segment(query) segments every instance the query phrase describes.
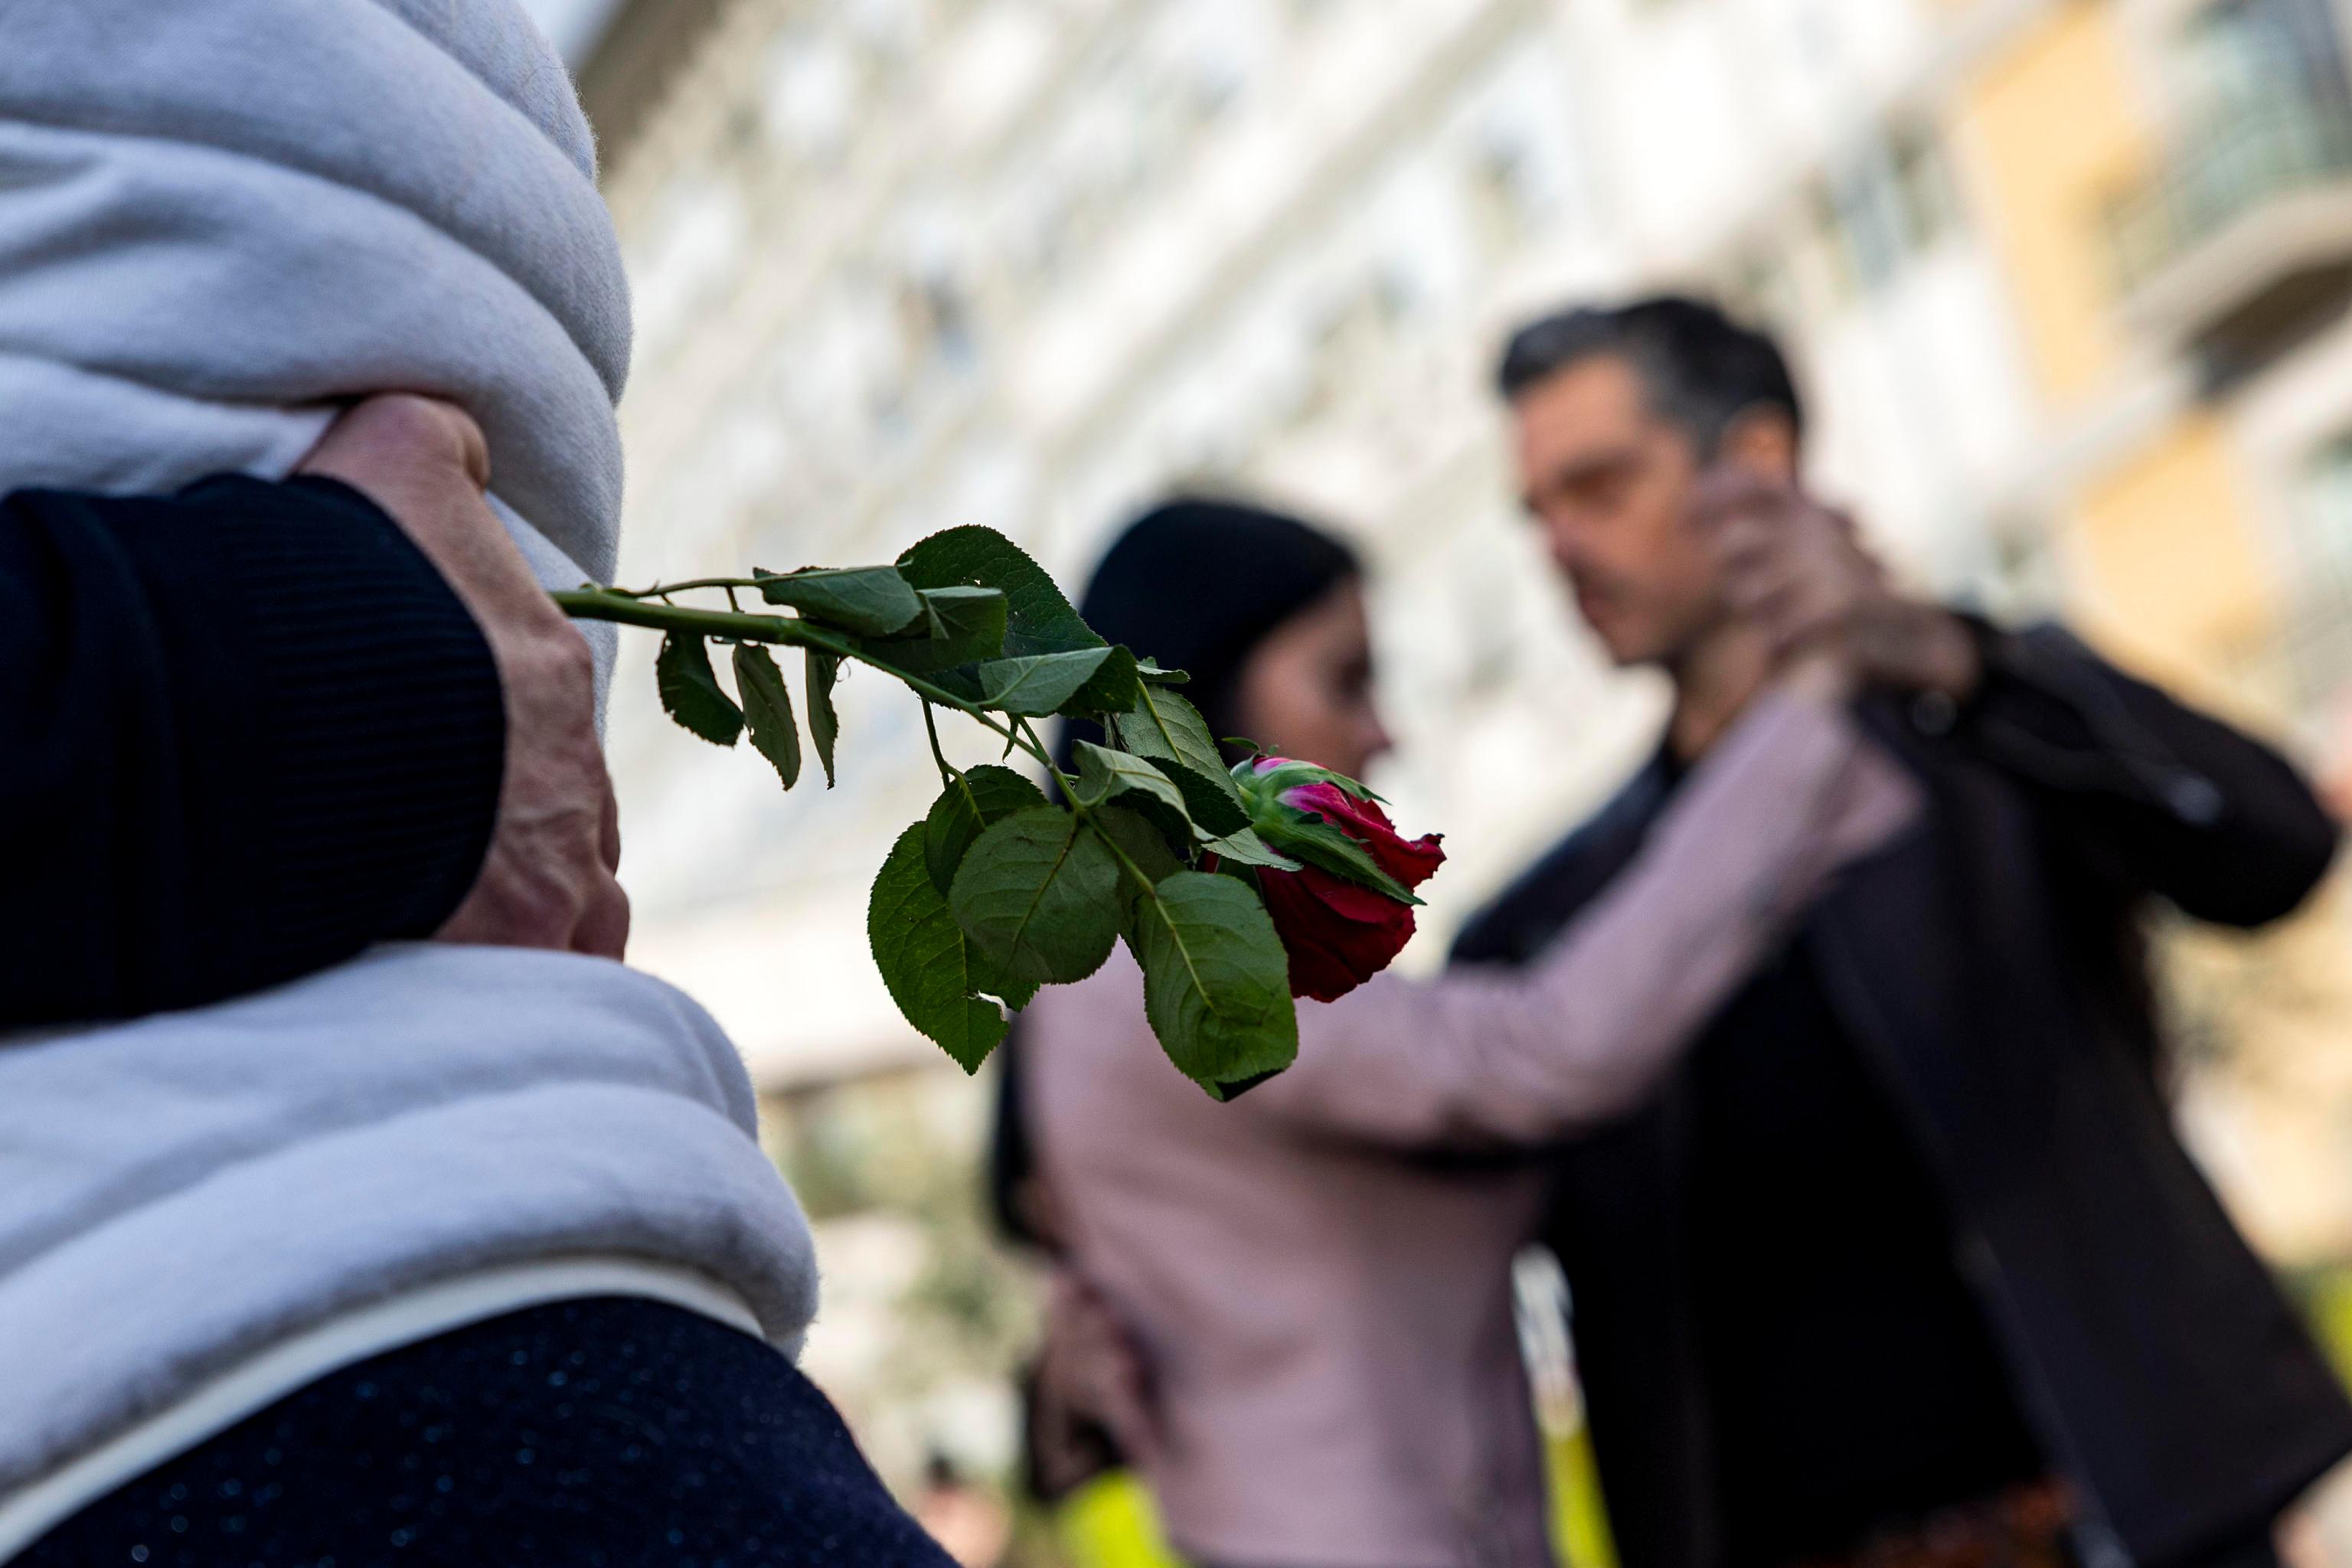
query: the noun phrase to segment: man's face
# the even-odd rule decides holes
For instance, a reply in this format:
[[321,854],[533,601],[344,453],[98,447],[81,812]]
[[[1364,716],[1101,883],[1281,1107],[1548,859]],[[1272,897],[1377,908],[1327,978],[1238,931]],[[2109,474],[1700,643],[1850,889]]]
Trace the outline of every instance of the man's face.
[[1616,663],[1626,666],[1672,661],[1716,621],[1719,614],[1715,560],[1686,515],[1699,468],[1690,436],[1652,414],[1636,370],[1624,359],[1604,353],[1580,361],[1521,392],[1512,402],[1519,475],[1525,508],[1542,527],[1552,559],[1573,591],[1580,612]]

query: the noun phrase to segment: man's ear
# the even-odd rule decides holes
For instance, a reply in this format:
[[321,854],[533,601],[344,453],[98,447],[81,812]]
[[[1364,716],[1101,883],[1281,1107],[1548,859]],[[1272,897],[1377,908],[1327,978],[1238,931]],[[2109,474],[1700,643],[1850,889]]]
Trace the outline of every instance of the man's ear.
[[1737,415],[1722,437],[1719,447],[1720,460],[1779,483],[1794,485],[1799,476],[1798,437],[1794,423],[1783,409],[1758,404]]

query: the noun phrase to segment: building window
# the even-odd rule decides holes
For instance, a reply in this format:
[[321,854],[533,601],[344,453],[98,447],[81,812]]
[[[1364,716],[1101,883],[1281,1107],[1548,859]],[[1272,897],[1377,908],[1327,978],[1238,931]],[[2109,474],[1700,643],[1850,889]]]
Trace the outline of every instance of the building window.
[[2183,37],[2184,86],[2193,101],[2224,111],[2258,107],[2284,91],[2303,99],[2341,104],[2348,92],[2340,37],[2330,0],[2222,0],[2195,15]]
[[1726,286],[1753,310],[1774,318],[1793,318],[1798,299],[1811,292],[1832,307],[1875,296],[1900,280],[1912,261],[1937,247],[1959,224],[1955,187],[1939,149],[1929,133],[1919,128],[1897,125],[1806,186],[1790,220],[1744,248],[1732,264]]

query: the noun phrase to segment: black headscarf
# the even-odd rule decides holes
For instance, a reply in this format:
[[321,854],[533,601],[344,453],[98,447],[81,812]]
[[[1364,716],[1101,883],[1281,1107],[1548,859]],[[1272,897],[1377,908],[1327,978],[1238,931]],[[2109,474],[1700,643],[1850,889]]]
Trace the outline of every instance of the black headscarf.
[[[1238,684],[1251,654],[1272,631],[1360,573],[1360,560],[1347,544],[1296,517],[1231,500],[1180,497],[1151,509],[1125,529],[1098,563],[1079,604],[1082,617],[1103,637],[1192,677],[1181,692],[1198,707],[1220,739],[1236,734]],[[1001,1225],[1013,1239],[1052,1248],[1024,1211],[1021,1194],[1034,1171],[1033,1152],[1019,1111],[1017,1031],[999,1047],[1002,1068],[991,1175],[992,1194]],[[1071,744],[1092,726],[1065,726],[1055,747],[1066,768]]]
[[1079,606],[1082,616],[1105,638],[1192,677],[1183,692],[1202,710],[1219,738],[1235,733],[1237,689],[1244,667],[1259,642],[1280,625],[1360,572],[1360,561],[1346,544],[1296,517],[1234,501],[1180,497],[1139,516],[1108,548],[1091,577]]

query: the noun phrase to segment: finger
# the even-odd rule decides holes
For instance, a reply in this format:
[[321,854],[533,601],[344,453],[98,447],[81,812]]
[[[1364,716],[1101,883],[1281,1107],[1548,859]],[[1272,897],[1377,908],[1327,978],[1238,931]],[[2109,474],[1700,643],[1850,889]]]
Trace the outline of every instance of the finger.
[[1719,461],[1705,470],[1696,479],[1693,493],[1694,504],[1723,510],[1777,504],[1792,493],[1789,485],[1744,464]]
[[1117,1415],[1113,1426],[1148,1427],[1148,1377],[1140,1352],[1110,1304],[1090,1282],[1066,1272],[1057,1275],[1051,1290],[1048,1312],[1049,1335],[1067,1347],[1083,1384],[1106,1416]]
[[1750,518],[1726,524],[1715,536],[1717,564],[1726,573],[1748,573],[1767,568],[1789,552],[1785,540]]
[[1106,1424],[1113,1432],[1121,1447],[1137,1465],[1148,1470],[1157,1468],[1162,1446],[1156,1418],[1150,1403],[1138,1390],[1121,1390],[1111,1401],[1112,1408],[1105,1411]]
[[1747,624],[1764,629],[1769,637],[1777,636],[1789,627],[1812,625],[1820,619],[1818,600],[1803,574],[1780,571],[1757,574],[1746,582],[1727,588],[1724,601],[1734,616]]
[[1768,639],[1775,655],[1784,655],[1799,648],[1837,641],[1847,632],[1847,622],[1841,606],[1799,590],[1788,596],[1767,620]]
[[1130,1458],[1148,1468],[1155,1464],[1160,1447],[1159,1422],[1148,1373],[1140,1353],[1122,1331],[1115,1336],[1114,1342],[1097,1347],[1089,1380],[1091,1398],[1098,1415]]
[[617,874],[621,859],[621,837],[616,796],[607,778],[603,793],[602,814],[600,827],[600,850],[605,868]]
[[1719,551],[1729,552],[1749,552],[1772,546],[1786,531],[1774,526],[1771,519],[1751,509],[1727,511],[1711,525],[1710,538]]
[[608,875],[600,877],[589,891],[570,944],[572,951],[587,955],[619,961],[624,958],[633,914],[628,898],[617,881]]
[[1761,635],[1768,652],[1784,647],[1807,636],[1814,625],[1802,612],[1800,601],[1792,592],[1782,591],[1759,601],[1741,614],[1740,619]]
[[1824,507],[1820,509],[1826,524],[1825,531],[1834,541],[1840,555],[1847,565],[1860,575],[1875,584],[1884,584],[1890,580],[1888,570],[1883,560],[1870,547],[1853,513],[1846,509]]
[[479,425],[459,405],[443,399],[408,393],[389,393],[366,398],[341,413],[297,467],[297,472],[325,472],[340,478],[348,469],[379,479],[396,478],[404,468],[446,467],[465,475],[477,489],[487,488],[489,476],[488,450]]
[[1712,526],[1709,535],[1719,570],[1727,574],[1775,569],[1796,555],[1801,546],[1791,531],[1777,519],[1743,511]]
[[1057,1271],[1049,1282],[1046,1308],[1047,1340],[1076,1349],[1084,1345],[1108,1318],[1108,1313],[1089,1287],[1066,1269]]
[[1759,605],[1799,590],[1808,579],[1800,565],[1780,557],[1765,556],[1726,574],[1721,585],[1725,602],[1737,611],[1751,612]]
[[1744,467],[1720,463],[1702,475],[1695,486],[1689,509],[1691,517],[1703,527],[1717,527],[1736,517],[1774,518],[1786,510],[1795,493],[1788,486]]

